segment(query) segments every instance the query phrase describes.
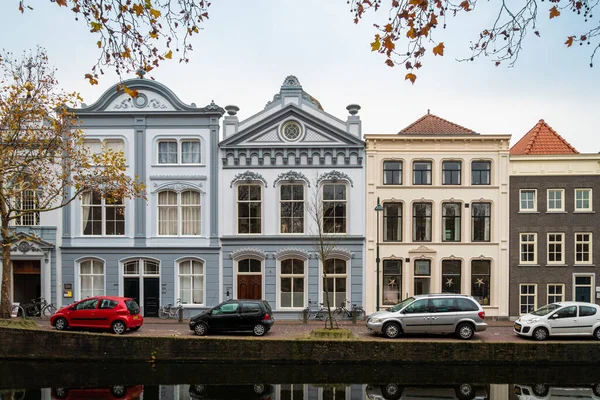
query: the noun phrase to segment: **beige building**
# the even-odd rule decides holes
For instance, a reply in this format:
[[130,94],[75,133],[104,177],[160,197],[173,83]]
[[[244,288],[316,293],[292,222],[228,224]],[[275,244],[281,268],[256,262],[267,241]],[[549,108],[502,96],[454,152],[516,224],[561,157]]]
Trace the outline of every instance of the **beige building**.
[[[508,256],[509,242],[509,149],[510,135],[483,135],[428,113],[395,135],[366,135],[367,222],[366,282],[367,313],[384,308],[410,296],[418,294],[448,292],[473,295],[482,305],[488,317],[508,318],[509,279]],[[376,262],[378,248],[380,263]]]

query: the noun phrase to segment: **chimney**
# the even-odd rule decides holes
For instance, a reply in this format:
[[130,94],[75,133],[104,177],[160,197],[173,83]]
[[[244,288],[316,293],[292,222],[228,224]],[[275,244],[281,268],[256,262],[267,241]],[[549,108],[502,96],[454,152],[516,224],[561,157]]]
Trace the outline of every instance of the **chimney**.
[[234,105],[233,105],[229,105],[224,107],[228,115],[225,116],[223,120],[223,131],[224,135],[223,140],[237,133],[238,129],[239,121],[237,115],[236,115],[240,108]]
[[346,108],[349,112],[349,114],[346,125],[347,125],[347,132],[361,139],[362,131],[362,124],[360,118],[357,114],[361,107],[356,104],[349,104]]

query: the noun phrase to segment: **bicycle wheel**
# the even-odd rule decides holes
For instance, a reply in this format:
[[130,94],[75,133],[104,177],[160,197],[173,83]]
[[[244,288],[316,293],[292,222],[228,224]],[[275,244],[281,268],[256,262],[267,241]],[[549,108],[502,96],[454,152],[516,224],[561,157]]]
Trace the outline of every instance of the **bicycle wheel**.
[[182,308],[182,319],[184,320],[188,320],[190,317],[190,311],[188,309],[184,308]]
[[25,317],[25,313],[23,307],[20,306],[20,305],[16,305],[11,307],[11,315],[16,315],[16,317],[26,318]]
[[160,319],[166,319],[169,317],[169,313],[165,306],[159,308],[158,313]]
[[57,311],[56,307],[52,304],[47,304],[42,310],[42,316],[46,317],[50,317],[51,316]]
[[344,317],[344,310],[340,308],[335,308],[337,309],[333,311],[333,316],[334,320],[342,320]]
[[37,307],[36,307],[32,304],[26,304],[24,310],[25,308],[25,316],[28,317],[34,317],[38,316],[38,312]]

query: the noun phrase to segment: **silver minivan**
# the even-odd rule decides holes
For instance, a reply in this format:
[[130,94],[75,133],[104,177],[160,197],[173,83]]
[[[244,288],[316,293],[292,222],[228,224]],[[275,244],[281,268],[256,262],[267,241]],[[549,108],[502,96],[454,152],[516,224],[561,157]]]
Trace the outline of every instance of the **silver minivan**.
[[435,334],[455,333],[459,338],[467,340],[472,338],[475,332],[480,332],[486,330],[485,313],[480,304],[470,296],[458,294],[426,294],[407,298],[398,304],[384,311],[380,311],[370,315],[367,320],[367,329],[390,338],[395,338],[404,333]]

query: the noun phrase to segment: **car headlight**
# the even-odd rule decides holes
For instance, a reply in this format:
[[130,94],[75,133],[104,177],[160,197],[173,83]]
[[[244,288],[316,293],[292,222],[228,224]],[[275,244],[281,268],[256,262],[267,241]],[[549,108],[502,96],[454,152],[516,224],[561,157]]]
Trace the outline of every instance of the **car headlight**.
[[374,317],[375,318],[371,318],[369,322],[376,323],[378,323],[382,321],[381,319]]

